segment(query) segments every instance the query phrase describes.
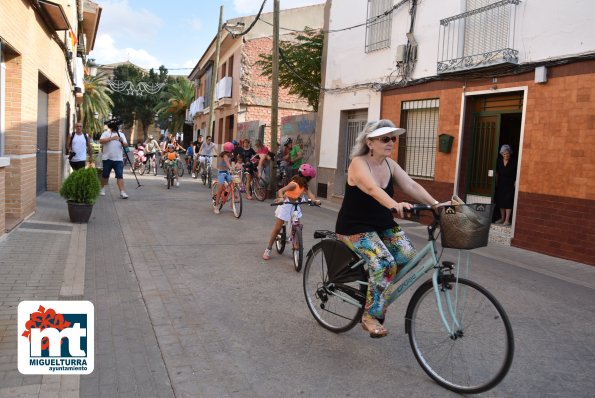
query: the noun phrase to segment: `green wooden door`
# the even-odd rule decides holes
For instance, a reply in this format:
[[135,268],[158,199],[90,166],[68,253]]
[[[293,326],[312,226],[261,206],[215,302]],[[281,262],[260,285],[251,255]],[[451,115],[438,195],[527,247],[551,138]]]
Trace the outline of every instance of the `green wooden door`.
[[478,115],[475,119],[473,131],[471,151],[470,154],[471,159],[469,173],[468,195],[469,194],[493,197],[495,186],[495,170],[500,123],[500,115],[494,115],[484,116]]

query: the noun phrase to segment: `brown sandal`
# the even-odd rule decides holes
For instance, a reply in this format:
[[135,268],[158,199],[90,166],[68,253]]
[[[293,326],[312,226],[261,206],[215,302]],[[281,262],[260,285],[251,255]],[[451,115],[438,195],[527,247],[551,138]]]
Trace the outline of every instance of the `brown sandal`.
[[363,329],[369,332],[371,338],[379,338],[384,337],[388,334],[388,330],[375,318],[369,315],[363,315],[361,321]]

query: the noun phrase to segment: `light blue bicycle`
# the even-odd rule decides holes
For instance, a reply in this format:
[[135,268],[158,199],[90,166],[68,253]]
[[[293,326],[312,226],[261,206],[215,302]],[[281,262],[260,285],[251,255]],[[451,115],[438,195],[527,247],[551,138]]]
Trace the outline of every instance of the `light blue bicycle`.
[[[459,277],[460,267],[449,261],[440,262],[436,247],[436,231],[439,225],[439,215],[429,205],[414,205],[410,211],[417,216],[421,210],[433,213],[433,222],[428,227],[428,242],[413,259],[398,271],[392,286],[386,290],[387,303],[393,302],[428,271],[433,270],[432,278],[421,284],[413,295],[408,305],[405,318],[405,331],[409,336],[409,341],[416,359],[426,373],[440,385],[455,392],[469,394],[485,392],[503,380],[510,368],[514,353],[514,341],[512,328],[506,312],[495,298],[486,289],[474,282]],[[322,240],[309,251],[304,268],[303,286],[307,305],[320,326],[337,333],[348,331],[361,321],[367,294],[368,282],[367,262],[338,239],[332,231],[315,231],[314,237]]]

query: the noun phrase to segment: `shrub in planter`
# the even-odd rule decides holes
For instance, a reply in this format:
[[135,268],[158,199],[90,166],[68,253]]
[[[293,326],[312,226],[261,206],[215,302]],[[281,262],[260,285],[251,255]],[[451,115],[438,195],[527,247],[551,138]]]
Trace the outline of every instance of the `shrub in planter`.
[[72,222],[88,222],[92,211],[92,207],[98,199],[101,189],[98,177],[97,172],[94,168],[84,168],[72,172],[64,181],[60,189],[60,195],[66,199],[68,204],[69,214]]

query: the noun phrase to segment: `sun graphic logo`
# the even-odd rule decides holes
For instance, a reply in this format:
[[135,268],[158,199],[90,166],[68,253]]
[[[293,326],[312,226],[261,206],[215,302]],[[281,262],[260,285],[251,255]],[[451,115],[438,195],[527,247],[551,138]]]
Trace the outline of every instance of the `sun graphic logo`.
[[94,367],[94,305],[88,301],[22,301],[18,307],[18,369],[23,374],[88,374],[92,372]]

